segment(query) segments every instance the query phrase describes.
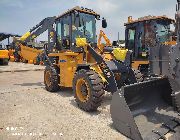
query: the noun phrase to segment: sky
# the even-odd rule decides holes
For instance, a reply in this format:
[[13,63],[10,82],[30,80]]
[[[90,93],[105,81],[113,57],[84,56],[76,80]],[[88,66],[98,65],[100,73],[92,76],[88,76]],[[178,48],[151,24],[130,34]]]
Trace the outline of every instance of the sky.
[[[176,0],[0,0],[0,32],[14,33],[22,35],[26,32],[31,28],[37,24],[43,19],[50,16],[57,16],[69,9],[70,9],[76,6],[82,6],[93,10],[98,13],[107,20],[108,25],[106,29],[103,29],[106,34],[110,40],[118,40],[118,31],[120,35],[120,39],[124,39],[124,28],[125,30],[124,24],[127,20],[128,16],[132,16],[134,20],[135,19],[145,16],[150,15],[158,16],[165,15],[169,17],[174,18],[175,14]],[[97,33],[98,35],[101,28],[101,21],[98,21],[97,28]],[[40,40],[45,40],[44,36],[40,36]]]

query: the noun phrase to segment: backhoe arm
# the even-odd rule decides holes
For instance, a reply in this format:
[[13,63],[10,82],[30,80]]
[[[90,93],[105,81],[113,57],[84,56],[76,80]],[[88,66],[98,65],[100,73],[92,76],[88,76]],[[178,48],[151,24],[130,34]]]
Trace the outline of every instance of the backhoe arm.
[[106,35],[101,29],[100,32],[98,40],[98,47],[102,52],[104,48],[104,45],[101,44],[102,37],[103,37],[106,43],[106,46],[112,46],[111,42],[110,41]]
[[35,48],[30,47],[26,44],[30,42],[31,42],[37,37],[46,31],[48,31],[48,44],[47,51],[50,52],[52,51],[55,43],[55,38],[56,36],[54,35],[55,31],[54,30],[53,25],[55,22],[56,17],[55,16],[53,17],[48,17],[44,19],[38,24],[23,35],[18,39],[14,38],[13,43],[15,46],[15,50],[14,54],[15,54],[17,58],[20,57],[21,57],[27,60],[33,60],[39,55],[40,51]]
[[20,38],[19,40],[24,42],[25,43],[29,42],[43,33],[47,30],[48,30],[48,32],[54,31],[53,30],[53,25],[55,21],[55,18],[57,17],[48,17],[44,19],[41,21],[41,22],[31,29]]

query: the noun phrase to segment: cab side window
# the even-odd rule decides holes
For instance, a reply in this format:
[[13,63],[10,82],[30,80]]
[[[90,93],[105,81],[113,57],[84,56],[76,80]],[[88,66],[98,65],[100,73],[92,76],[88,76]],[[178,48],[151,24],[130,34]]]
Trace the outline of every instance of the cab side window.
[[133,50],[135,43],[135,29],[129,29],[128,32],[128,48],[132,50]]
[[70,16],[65,16],[64,18],[63,16],[62,27],[62,47],[65,49],[70,49]]
[[61,24],[63,23],[59,22],[57,24],[57,47],[59,51],[62,47],[62,28]]
[[59,20],[56,24],[57,26],[57,30],[56,28],[57,32],[57,46],[60,47],[61,50],[65,49],[69,49],[70,47],[70,17],[68,14],[67,16],[63,16],[65,17],[59,19]]

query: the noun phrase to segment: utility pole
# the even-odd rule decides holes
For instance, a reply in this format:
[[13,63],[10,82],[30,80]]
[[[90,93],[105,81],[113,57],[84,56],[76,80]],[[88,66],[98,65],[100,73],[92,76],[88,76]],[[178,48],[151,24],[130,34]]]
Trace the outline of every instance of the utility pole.
[[119,31],[118,33],[118,44],[119,42]]

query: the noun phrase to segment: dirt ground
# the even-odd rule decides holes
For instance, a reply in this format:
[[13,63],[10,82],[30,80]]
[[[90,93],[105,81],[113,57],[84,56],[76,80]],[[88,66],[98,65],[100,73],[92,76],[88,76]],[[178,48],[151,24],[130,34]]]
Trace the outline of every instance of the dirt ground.
[[[15,63],[10,62],[8,66],[0,66],[0,140],[62,140],[60,139],[71,140],[73,139],[78,140],[95,139],[110,140],[108,139],[117,140],[127,140],[127,138],[115,130],[112,126],[112,121],[110,115],[110,109],[111,95],[107,94],[105,96],[101,107],[99,107],[97,112],[87,113],[83,111],[78,108],[74,99],[74,96],[71,89],[62,89],[58,92],[54,93],[47,92],[44,87],[43,81],[44,75],[44,66],[36,66],[31,64]],[[179,140],[179,134],[178,134],[176,139]],[[180,133],[180,128],[177,129]]]
[[31,71],[38,70],[43,70],[44,68],[44,66],[40,65],[36,65],[24,63],[18,62],[9,62],[9,64],[7,65],[3,65],[5,66],[0,65],[0,73],[3,72],[15,72],[13,71],[17,72],[24,71],[28,71],[33,70]]
[[[62,89],[58,92],[54,93],[47,92],[44,88],[43,79],[43,71],[33,71],[36,69],[29,71],[18,72],[14,72],[14,70],[10,70],[13,72],[4,72],[0,73],[0,136],[0,140],[45,140],[74,139],[78,140],[85,139],[112,139],[125,140],[128,139],[112,128],[112,122],[110,117],[109,108],[111,97],[112,96],[106,95],[104,101],[102,105],[97,112],[91,113],[87,113],[79,109],[76,104],[71,89]],[[27,67],[34,67],[34,65],[31,65]]]

